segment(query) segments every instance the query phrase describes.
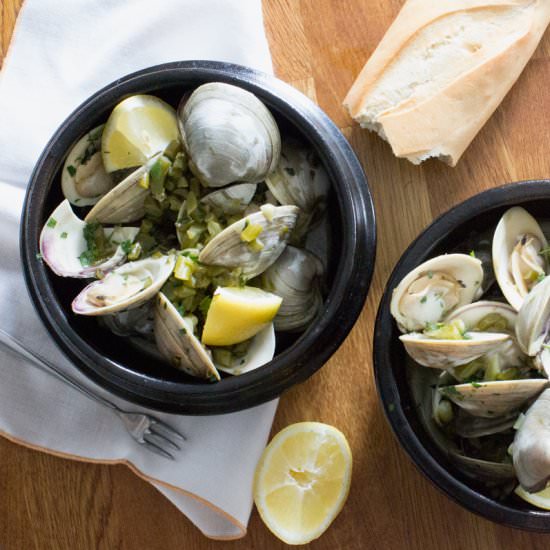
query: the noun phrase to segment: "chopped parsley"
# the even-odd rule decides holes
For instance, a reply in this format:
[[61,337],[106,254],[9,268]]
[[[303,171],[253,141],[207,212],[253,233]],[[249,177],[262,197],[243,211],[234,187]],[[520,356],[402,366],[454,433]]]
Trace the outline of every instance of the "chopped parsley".
[[476,258],[476,255],[474,250],[471,250],[469,253],[470,256],[474,258]]
[[57,220],[53,219],[55,218],[50,218],[47,223],[47,227],[50,228],[55,228],[57,224]]
[[472,386],[473,387],[477,389],[478,388],[482,387],[482,384],[479,384],[479,383],[475,381],[471,381],[470,383]]
[[78,257],[83,267],[92,266],[110,257],[114,253],[113,245],[105,235],[105,233],[101,224],[96,222],[86,224],[83,230],[83,234],[88,248]]
[[68,164],[67,169],[68,172],[71,177],[74,177],[77,171],[77,170],[73,165],[69,165]]
[[67,232],[63,232],[60,234],[60,238],[62,239],[66,239],[68,237],[68,233]]
[[423,296],[420,300],[420,303],[423,304],[427,302],[427,296]]
[[428,271],[427,275],[429,279],[432,279],[434,274],[433,275],[433,271]]

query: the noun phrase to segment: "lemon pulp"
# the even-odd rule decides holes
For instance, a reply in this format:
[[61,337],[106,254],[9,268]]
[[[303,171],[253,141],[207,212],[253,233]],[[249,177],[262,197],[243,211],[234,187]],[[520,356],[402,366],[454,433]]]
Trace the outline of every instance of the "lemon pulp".
[[351,480],[352,462],[351,450],[344,435],[334,427],[316,422],[303,422],[289,426],[277,434],[266,448],[256,469],[254,488],[254,499],[260,515],[267,526],[276,536],[288,544],[305,544],[319,537],[330,525],[342,508],[348,494]]

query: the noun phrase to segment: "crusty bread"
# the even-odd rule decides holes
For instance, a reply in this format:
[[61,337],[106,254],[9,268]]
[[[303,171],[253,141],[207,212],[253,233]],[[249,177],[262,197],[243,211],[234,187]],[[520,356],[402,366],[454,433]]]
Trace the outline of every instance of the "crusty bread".
[[364,127],[374,131],[389,142],[396,156],[406,158],[417,164],[430,157],[437,157],[454,167],[464,151],[516,81],[534,51],[550,21],[550,0],[408,0],[357,78],[344,101],[350,115]]

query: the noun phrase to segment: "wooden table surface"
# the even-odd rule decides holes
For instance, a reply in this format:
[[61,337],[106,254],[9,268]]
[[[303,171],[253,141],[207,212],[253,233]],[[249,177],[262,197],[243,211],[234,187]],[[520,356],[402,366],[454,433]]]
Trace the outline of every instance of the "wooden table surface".
[[[312,96],[349,138],[366,171],[375,200],[379,235],[376,268],[370,294],[360,319],[342,347],[320,372],[282,397],[274,427],[274,433],[294,421],[315,420],[336,425],[347,435],[355,458],[351,491],[345,508],[325,535],[308,547],[327,550],[398,549],[486,549],[548,548],[550,536],[525,533],[496,525],[467,512],[444,496],[415,469],[390,432],[377,398],[372,371],[372,332],[377,305],[390,271],[407,245],[434,217],[477,192],[515,180],[550,176],[550,31],[516,85],[471,146],[455,170],[432,160],[419,168],[393,157],[387,144],[354,126],[340,104],[349,86],[403,3],[399,0],[263,0],[266,26],[277,75]],[[173,549],[276,549],[285,547],[264,526],[254,510],[246,538],[235,542],[214,542],[203,537],[165,498],[123,466],[112,467],[76,463],[35,452],[0,440],[0,547],[4,549]],[[21,0],[1,0],[1,56],[5,54]]]

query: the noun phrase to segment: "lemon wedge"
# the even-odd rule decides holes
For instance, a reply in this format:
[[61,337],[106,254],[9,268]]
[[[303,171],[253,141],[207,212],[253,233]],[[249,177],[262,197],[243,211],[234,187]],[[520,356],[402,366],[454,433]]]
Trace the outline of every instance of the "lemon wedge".
[[261,517],[269,529],[285,543],[295,545],[308,543],[323,534],[341,510],[349,493],[352,469],[352,457],[349,445],[344,435],[334,427],[319,422],[303,422],[288,426],[276,435],[264,451],[256,469],[254,485],[254,500]]
[[515,491],[515,493],[521,498],[527,502],[541,509],[550,510],[550,485],[541,491],[536,493],[530,493],[526,491],[519,484]]
[[218,287],[213,296],[212,301],[208,310],[202,335],[202,344],[216,346],[225,346],[240,343],[254,336],[271,322],[277,313],[282,302],[282,298],[254,287],[243,286],[245,287]]
[[107,172],[144,165],[156,153],[164,151],[171,141],[178,139],[178,130],[175,110],[168,104],[156,97],[148,95],[134,95],[122,101],[115,107],[106,123],[102,136],[101,147],[103,162]]

